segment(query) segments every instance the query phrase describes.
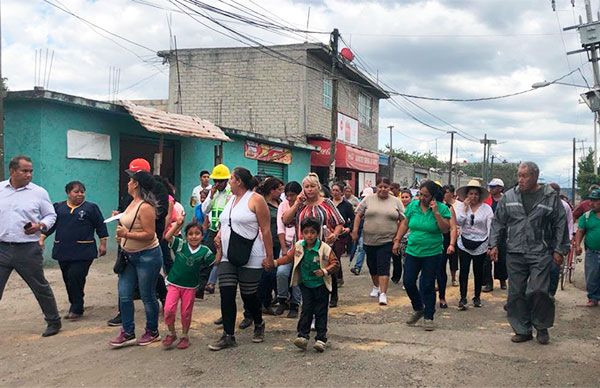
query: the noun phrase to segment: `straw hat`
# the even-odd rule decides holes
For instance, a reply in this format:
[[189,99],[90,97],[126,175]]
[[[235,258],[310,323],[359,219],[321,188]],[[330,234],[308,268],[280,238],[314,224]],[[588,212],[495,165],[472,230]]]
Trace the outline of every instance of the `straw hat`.
[[459,188],[456,193],[460,200],[463,201],[466,197],[469,190],[473,188],[478,189],[480,193],[480,201],[484,201],[489,195],[489,191],[484,187],[481,184],[478,180],[472,180],[469,181],[467,185]]

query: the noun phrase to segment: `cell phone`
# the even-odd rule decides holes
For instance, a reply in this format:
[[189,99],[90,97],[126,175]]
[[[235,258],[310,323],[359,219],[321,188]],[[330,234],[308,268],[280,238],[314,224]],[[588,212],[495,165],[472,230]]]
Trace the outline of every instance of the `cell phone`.
[[24,225],[24,229],[26,230],[32,227],[32,223],[30,222],[28,222],[28,223]]

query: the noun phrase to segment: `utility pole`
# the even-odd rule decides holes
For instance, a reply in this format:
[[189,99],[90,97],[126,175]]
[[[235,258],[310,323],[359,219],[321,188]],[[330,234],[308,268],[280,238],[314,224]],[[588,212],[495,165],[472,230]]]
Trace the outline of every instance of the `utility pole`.
[[493,155],[491,155],[490,173],[490,178],[494,177],[493,176],[493,170],[494,160],[495,156]]
[[452,178],[453,158],[454,138],[456,131],[450,131],[446,133],[450,133],[451,137],[450,150],[449,169],[448,185],[452,185]]
[[338,81],[336,73],[336,70],[338,62],[338,43],[340,34],[338,29],[334,28],[331,34],[330,42],[331,46],[331,55],[332,97],[331,120],[331,140],[330,147],[329,170],[329,184],[331,185],[335,179],[335,162],[336,146],[338,130]]
[[576,178],[576,138],[573,138],[573,145],[572,166],[572,190],[571,197],[572,205],[575,205],[575,196],[576,190],[575,186]]
[[394,172],[393,171],[393,146],[392,131],[394,127],[395,126],[391,125],[387,127],[389,128],[390,141],[389,148],[390,146],[389,157],[388,165],[389,169],[389,177],[390,181],[393,181]]
[[0,4],[0,81],[1,85],[0,92],[0,164],[1,162],[0,171],[0,181],[5,180],[5,176],[4,145],[4,87],[5,87],[2,76],[2,70],[1,65],[2,59],[1,52],[2,54],[1,39],[1,1]]
[[497,144],[496,140],[487,138],[487,134],[485,134],[483,139],[480,140],[480,143],[484,144],[484,154],[482,170],[482,177],[486,185],[489,181],[489,177],[488,175],[489,173],[488,166],[490,162],[490,150],[492,144]]

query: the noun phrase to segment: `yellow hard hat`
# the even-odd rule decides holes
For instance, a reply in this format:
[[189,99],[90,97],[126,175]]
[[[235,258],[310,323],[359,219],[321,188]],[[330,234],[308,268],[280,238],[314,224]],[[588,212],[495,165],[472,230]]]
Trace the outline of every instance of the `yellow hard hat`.
[[442,183],[438,180],[435,180],[434,183],[441,187],[442,187]]
[[217,180],[223,180],[230,179],[231,176],[229,168],[223,164],[219,164],[213,168],[212,172],[210,176],[210,179]]

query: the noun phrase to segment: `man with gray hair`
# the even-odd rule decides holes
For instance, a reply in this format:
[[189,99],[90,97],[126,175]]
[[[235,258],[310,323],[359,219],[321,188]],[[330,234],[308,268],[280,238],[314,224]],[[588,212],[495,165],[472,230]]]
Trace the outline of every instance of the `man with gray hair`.
[[566,214],[560,199],[555,190],[548,186],[538,184],[539,168],[534,162],[523,162],[518,169],[518,186],[509,190],[499,202],[492,224],[489,245],[489,256],[494,261],[498,261],[498,246],[504,243],[506,247],[509,284],[507,307],[508,319],[515,333],[511,340],[516,343],[532,340],[532,328],[537,329],[537,341],[541,344],[547,344],[549,340],[548,328],[553,327],[555,312],[554,300],[549,296],[550,277],[553,261],[559,266],[569,250],[569,239],[566,220]]

